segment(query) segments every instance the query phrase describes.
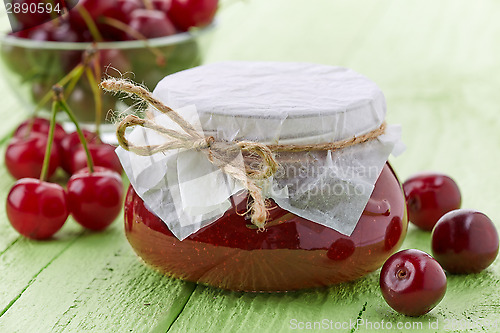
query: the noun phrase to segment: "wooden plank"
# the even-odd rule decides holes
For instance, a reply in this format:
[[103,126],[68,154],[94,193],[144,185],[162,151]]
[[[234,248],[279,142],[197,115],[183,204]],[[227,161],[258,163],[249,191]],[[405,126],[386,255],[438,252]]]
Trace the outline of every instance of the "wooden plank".
[[[437,169],[456,177],[464,193],[464,206],[484,210],[499,226],[500,218],[496,205],[500,200],[497,171],[500,160],[498,134],[500,127],[498,115],[500,76],[498,33],[500,28],[497,18],[500,4],[494,1],[469,2],[462,0],[405,2],[385,1],[342,1],[318,0],[311,5],[298,0],[261,1],[236,4],[223,13],[211,52],[206,56],[209,62],[231,59],[252,60],[307,61],[349,66],[365,74],[379,83],[387,95],[390,121],[403,124],[408,151],[393,162],[402,179],[422,169]],[[238,331],[293,332],[293,322],[314,322],[326,319],[338,322],[362,320],[376,322],[423,324],[421,332],[435,332],[427,326],[437,320],[442,331],[446,320],[463,320],[483,324],[485,331],[496,331],[485,324],[498,319],[500,266],[498,261],[484,273],[468,276],[449,276],[447,296],[430,315],[412,319],[394,313],[383,301],[377,286],[378,274],[374,273],[358,281],[324,289],[280,294],[263,294],[235,293],[164,278],[141,265],[126,242],[121,230],[121,218],[109,231],[99,234],[81,233],[79,227],[71,221],[54,242],[38,243],[20,240],[7,224],[4,210],[0,208],[0,315],[0,332],[50,331],[147,332],[191,332]],[[429,234],[411,227],[403,247],[429,251]],[[4,199],[12,181],[0,167],[0,199]],[[3,136],[18,120],[1,120],[0,132]],[[364,326],[339,330],[347,332],[373,331]]]
[[[497,60],[492,57],[498,49],[497,37],[500,25],[494,18],[499,11],[499,4],[491,1],[474,4],[463,1],[378,2],[378,6],[389,5],[389,9],[373,25],[364,27],[364,35],[347,53],[347,57],[333,57],[325,62],[351,67],[367,75],[379,83],[387,94],[390,121],[403,124],[408,151],[401,157],[392,161],[402,178],[418,171],[432,169],[448,173],[456,178],[464,194],[464,207],[472,207],[485,212],[500,226],[500,215],[496,206],[499,201],[498,178],[495,173],[499,163],[500,142],[496,139],[500,128],[498,113],[500,82],[493,73],[500,73]],[[482,274],[466,276],[450,276],[448,291],[444,300],[431,314],[418,318],[409,318],[395,313],[383,301],[377,284],[378,274],[374,273],[356,282],[336,286],[320,291],[309,291],[280,295],[232,293],[199,286],[172,327],[171,332],[187,332],[192,331],[211,332],[220,329],[224,331],[244,331],[283,332],[294,331],[289,320],[296,319],[303,322],[320,322],[325,319],[341,322],[358,319],[379,323],[383,320],[396,326],[398,322],[409,325],[417,331],[426,332],[437,331],[428,324],[437,322],[441,330],[454,321],[460,323],[473,322],[489,332],[488,324],[500,319],[498,290],[500,265],[498,261]],[[416,248],[430,252],[430,235],[411,226],[403,248]],[[248,51],[255,56],[243,43],[234,47],[231,56],[238,58]],[[371,332],[370,327],[360,326],[345,332]],[[334,34],[330,40],[332,46],[340,42]],[[321,59],[318,55],[309,54],[308,59]],[[297,56],[295,52],[290,55],[282,54],[284,58]],[[211,321],[206,320],[206,313],[212,313]],[[299,36],[297,44],[301,43],[305,36]]]
[[[12,133],[19,123],[20,123],[29,116],[29,110],[23,107],[20,98],[14,92],[13,88],[9,86],[8,82],[2,78],[0,81],[0,90],[2,114],[2,118],[0,122],[0,165],[4,165],[5,148],[9,141]],[[11,228],[7,220],[6,214],[4,209],[0,209],[0,255],[16,242],[19,238],[17,233]],[[0,193],[0,202],[4,203],[6,199],[9,190],[15,180],[7,173],[3,166],[0,170],[0,188],[3,189]],[[0,32],[8,31],[10,27],[6,13],[3,7],[0,13]],[[3,70],[3,64],[0,64],[0,68]]]
[[[152,324],[165,332],[181,311],[196,285],[163,277],[142,265],[126,241],[122,229],[123,218],[120,216],[111,230],[100,234],[85,233],[71,218],[53,240],[41,242],[27,240],[19,236],[8,223],[5,211],[2,207],[0,211],[0,271],[2,275],[0,286],[0,332],[27,332],[78,331],[90,329],[99,331],[130,330],[147,333]],[[0,147],[0,189],[0,201],[5,202],[9,190],[15,181],[8,173],[3,165],[6,141]],[[16,125],[20,120],[13,116],[11,123],[6,122],[2,123],[0,133],[11,132],[6,129]],[[19,321],[20,316],[27,316],[28,320]]]
[[58,239],[42,242],[36,242],[21,238],[9,246],[0,256],[0,271],[2,271],[2,282],[0,285],[0,321],[3,321],[3,316],[25,291],[36,279],[40,273],[48,267],[52,262],[56,258],[69,247],[72,243],[76,241],[81,231],[76,228],[67,227],[58,234]]
[[[52,240],[39,242],[25,239],[17,234],[9,224],[4,209],[0,209],[0,270],[2,277],[0,284],[0,332],[42,332],[94,330],[101,331],[129,331],[148,332],[151,324],[166,331],[181,310],[195,288],[194,284],[166,278],[143,266],[126,241],[122,230],[123,219],[122,214],[110,229],[102,233],[87,233],[71,218]],[[14,181],[3,166],[0,166],[0,188],[7,190],[0,191],[0,201],[5,202],[8,191]],[[2,164],[5,145],[0,150]],[[20,321],[19,316],[27,316],[28,320]]]
[[3,165],[0,168],[0,189],[2,189],[0,192],[0,201],[2,204],[0,211],[0,258],[5,251],[19,239],[19,235],[9,224],[4,206],[8,194],[11,187],[16,181],[10,176],[4,166],[5,144],[0,146],[0,165]]
[[[330,288],[301,292],[269,294],[235,293],[202,286],[198,286],[183,312],[168,332],[212,332],[216,331],[229,332],[249,332],[256,329],[263,332],[289,332],[300,322],[305,322],[315,320],[342,318],[356,320],[359,314],[364,312],[365,304],[371,301],[372,285],[376,283],[376,276],[372,274],[368,278]],[[208,312],[211,318],[207,320]]]
[[[110,229],[101,233],[84,233],[83,235],[64,233],[61,240],[34,244],[26,241],[18,242],[0,257],[0,271],[4,272],[0,292],[0,300],[12,300],[5,312],[0,318],[0,332],[50,332],[91,330],[101,332],[123,331],[146,332],[153,326],[167,329],[177,316],[194,289],[196,285],[177,280],[166,278],[142,265],[124,238],[121,221],[117,221]],[[34,273],[40,265],[44,265],[42,271]],[[49,259],[49,263],[45,264],[38,262]],[[21,316],[25,316],[26,320],[19,321]],[[20,295],[14,295],[22,288]]]
[[[0,270],[2,277],[0,284],[0,332],[27,332],[78,331],[90,329],[101,331],[129,331],[148,332],[151,324],[166,331],[181,310],[194,289],[194,284],[164,278],[142,265],[130,248],[123,235],[120,216],[114,227],[105,233],[93,234],[84,232],[71,218],[53,240],[42,242],[29,241],[21,237],[9,225],[4,208],[0,208]],[[3,165],[5,147],[12,131],[28,114],[16,96],[10,91],[6,81],[0,80],[3,113],[9,115],[0,121],[0,166]],[[5,202],[8,191],[15,181],[2,166],[0,172],[0,201]]]
[[[2,98],[2,112],[3,116],[0,122],[0,145],[8,141],[14,129],[25,119],[29,116],[28,110],[21,105],[18,97],[14,94],[6,81],[0,78],[0,90]],[[2,162],[3,160],[3,154],[2,152]]]

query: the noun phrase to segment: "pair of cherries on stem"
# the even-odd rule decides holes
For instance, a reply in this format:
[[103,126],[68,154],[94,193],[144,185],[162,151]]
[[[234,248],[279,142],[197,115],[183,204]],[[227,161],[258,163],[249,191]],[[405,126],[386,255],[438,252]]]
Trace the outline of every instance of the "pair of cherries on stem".
[[[5,163],[8,170],[13,177],[17,179],[26,178],[36,178],[40,177],[44,159],[44,152],[47,145],[50,126],[50,121],[43,118],[32,118],[23,122],[15,131],[14,137],[7,147],[5,154]],[[55,147],[51,150],[47,178],[50,179],[54,174],[60,165],[70,176],[87,165],[86,153],[84,147],[80,143],[79,134],[75,132],[68,134],[65,132],[61,125],[56,123],[54,131],[54,143]],[[121,174],[122,170],[121,165],[114,151],[114,146],[100,142],[98,135],[90,131],[82,130],[94,163],[94,165],[111,169]]]
[[[10,223],[19,233],[28,238],[35,239],[47,239],[54,235],[64,224],[70,213],[76,221],[86,228],[97,231],[102,230],[109,226],[120,213],[123,195],[123,187],[121,176],[115,171],[101,167],[94,167],[91,155],[87,147],[85,138],[74,116],[62,97],[62,88],[56,86],[54,89],[55,99],[52,110],[49,135],[40,179],[32,178],[23,178],[17,181],[11,189],[7,198],[7,213]],[[60,185],[45,181],[48,172],[52,147],[55,133],[55,117],[59,108],[66,112],[75,125],[87,157],[88,167],[78,171],[68,180],[67,191]]]

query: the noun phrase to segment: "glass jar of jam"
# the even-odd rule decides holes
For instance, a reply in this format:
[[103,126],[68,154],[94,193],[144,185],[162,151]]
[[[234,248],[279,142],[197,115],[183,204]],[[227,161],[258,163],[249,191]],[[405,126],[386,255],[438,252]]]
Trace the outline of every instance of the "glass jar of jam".
[[[229,195],[229,208],[180,240],[171,221],[162,217],[162,213],[151,208],[146,199],[150,190],[144,189],[130,163],[124,163],[124,168],[131,180],[125,203],[125,230],[127,238],[136,253],[150,266],[168,276],[231,290],[261,292],[278,292],[325,286],[357,279],[381,267],[385,260],[401,246],[407,231],[407,221],[405,199],[399,182],[387,159],[397,142],[382,135],[374,140],[381,142],[367,150],[360,147],[355,153],[347,148],[343,151],[329,150],[311,159],[313,167],[317,163],[328,170],[337,170],[328,179],[343,178],[345,184],[370,183],[368,178],[344,175],[330,164],[359,166],[364,162],[379,165],[368,194],[346,194],[315,192],[313,200],[304,199],[300,196],[288,201],[293,195],[293,186],[286,188],[285,194],[268,195],[268,216],[265,229],[260,229],[253,225],[247,208],[251,200],[245,190]],[[363,133],[380,125],[385,114],[385,102],[374,84],[354,72],[332,67],[315,65],[264,63],[222,63],[175,74],[163,80],[154,92],[166,104],[178,108],[186,105],[190,98],[196,106],[202,129],[213,135],[240,140],[267,141],[262,136],[279,134],[278,142],[290,140],[293,135],[318,141],[343,139]],[[234,111],[242,106],[236,102],[244,96],[256,98],[249,105],[260,110],[266,97],[255,90],[281,98],[288,95],[291,107],[307,104],[306,110],[295,110],[287,114],[280,111],[279,130],[261,131],[260,124],[271,119],[248,109],[241,113]],[[222,83],[210,91],[209,95],[192,95],[198,81],[210,80],[212,74]],[[281,165],[292,165],[310,154],[303,152],[275,153]],[[311,184],[310,180],[325,179],[306,170],[301,181]],[[305,92],[293,85],[294,76],[309,85]],[[332,113],[314,110],[315,103],[322,103],[332,109]],[[334,96],[324,96],[322,82],[329,82],[328,89]],[[326,211],[327,218],[314,221],[317,211]],[[200,191],[210,197],[210,189],[199,187]],[[166,205],[171,196],[165,196],[159,201]],[[351,231],[344,226],[354,219]],[[292,86],[289,92],[283,90],[284,84]],[[234,76],[240,78],[228,85]],[[300,113],[311,117],[295,117]],[[123,163],[125,155],[118,152]],[[216,112],[225,109],[222,115]],[[245,77],[242,73],[253,73]],[[335,125],[328,130],[329,123]]]

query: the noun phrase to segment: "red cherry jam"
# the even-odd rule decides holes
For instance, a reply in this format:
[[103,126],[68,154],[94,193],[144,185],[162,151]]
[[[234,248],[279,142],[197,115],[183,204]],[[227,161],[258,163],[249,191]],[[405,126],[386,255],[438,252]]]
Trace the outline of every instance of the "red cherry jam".
[[407,221],[404,196],[397,178],[390,166],[386,164],[380,175],[370,199],[352,235],[346,236],[332,229],[297,216],[273,204],[269,211],[270,215],[266,230],[261,232],[255,229],[246,215],[246,200],[234,200],[241,203],[228,211],[218,220],[181,241],[175,237],[161,220],[147,209],[131,186],[128,191],[125,204],[125,229],[128,240],[136,252],[148,265],[169,276],[231,290],[271,292],[285,291],[324,286],[357,279],[381,267],[385,260],[401,246],[407,230]]

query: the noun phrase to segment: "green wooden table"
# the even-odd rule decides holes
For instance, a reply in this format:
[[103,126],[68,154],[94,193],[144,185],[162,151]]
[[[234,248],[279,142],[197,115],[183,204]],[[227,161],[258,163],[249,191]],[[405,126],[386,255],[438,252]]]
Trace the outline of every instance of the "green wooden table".
[[[500,184],[498,172],[500,161],[500,2],[494,0],[470,1],[462,0],[422,1],[371,0],[355,1],[341,0],[249,0],[237,2],[221,11],[219,26],[205,61],[243,60],[306,61],[350,67],[376,81],[386,94],[389,110],[388,121],[403,124],[407,152],[392,162],[401,179],[421,170],[438,170],[449,174],[457,180],[463,192],[463,207],[480,209],[500,226]],[[229,292],[163,277],[143,266],[131,249],[124,236],[121,217],[104,233],[86,233],[71,219],[53,241],[36,242],[23,239],[9,226],[2,203],[0,210],[0,332],[77,332],[89,330],[99,332],[255,332],[321,331],[298,328],[299,323],[326,321],[334,326],[323,331],[361,332],[378,331],[398,332],[398,322],[416,332],[466,331],[464,324],[476,325],[471,331],[500,332],[500,265],[498,260],[487,270],[477,275],[449,276],[447,295],[431,313],[419,318],[409,318],[396,314],[384,303],[378,287],[378,271],[356,281],[324,289],[283,294],[250,294]],[[11,130],[27,115],[20,111],[20,104],[7,89],[8,82],[0,81],[2,104],[0,128],[1,160]],[[430,251],[430,236],[411,226],[403,247]],[[0,162],[0,201],[4,202],[13,180]],[[343,323],[357,322],[361,325],[348,327]],[[392,330],[386,329],[390,322]]]

